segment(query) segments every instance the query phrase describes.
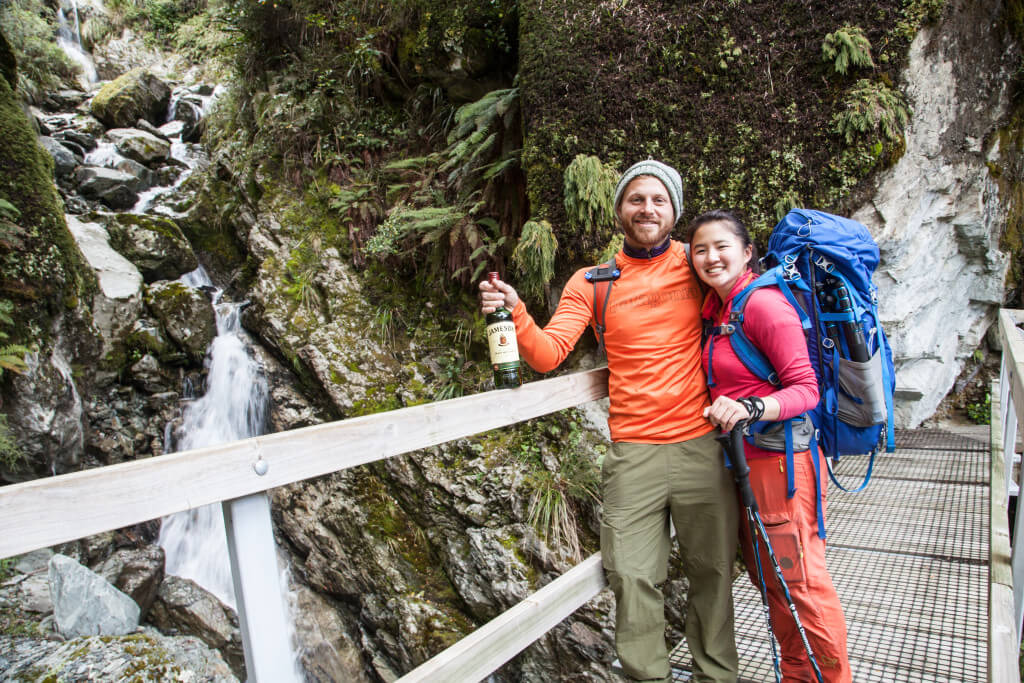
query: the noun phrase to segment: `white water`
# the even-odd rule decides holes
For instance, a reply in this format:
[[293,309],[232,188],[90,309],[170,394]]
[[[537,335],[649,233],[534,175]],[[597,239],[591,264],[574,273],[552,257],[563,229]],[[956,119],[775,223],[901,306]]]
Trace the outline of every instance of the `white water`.
[[[256,436],[263,432],[266,412],[267,386],[258,364],[250,357],[242,337],[238,304],[219,303],[220,291],[214,300],[218,332],[207,356],[208,370],[205,395],[188,402],[183,411],[183,420],[176,442],[165,444],[165,449],[176,451],[210,446]],[[166,569],[168,573],[191,579],[211,592],[226,604],[235,607],[235,603],[221,509],[219,505],[209,505],[163,519],[159,542],[167,554]],[[182,277],[183,284],[194,287],[213,286],[206,274],[201,268]]]
[[[217,334],[207,355],[206,392],[200,398],[192,398],[192,388],[188,384],[183,391],[188,402],[183,411],[183,420],[176,437],[169,424],[165,434],[165,450],[169,452],[210,446],[260,435],[264,432],[268,399],[268,387],[259,365],[247,350],[247,337],[240,324],[241,304],[220,302],[221,290],[214,292]],[[213,504],[163,518],[158,543],[165,551],[167,573],[192,580],[216,596],[227,605],[236,608],[221,506]],[[214,286],[201,266],[180,279],[184,284],[196,288]],[[303,679],[297,656],[293,654],[295,683]],[[280,596],[286,605],[286,612],[292,614],[287,596]],[[294,625],[289,623],[289,636],[294,643]],[[282,586],[287,584],[282,571]]]
[[57,42],[66,55],[82,68],[84,80],[82,84],[87,91],[90,86],[98,81],[98,74],[91,55],[84,50],[81,43],[81,37],[77,4],[77,0],[73,0],[72,6],[74,23],[73,28],[69,23],[62,9],[57,10],[58,32]]

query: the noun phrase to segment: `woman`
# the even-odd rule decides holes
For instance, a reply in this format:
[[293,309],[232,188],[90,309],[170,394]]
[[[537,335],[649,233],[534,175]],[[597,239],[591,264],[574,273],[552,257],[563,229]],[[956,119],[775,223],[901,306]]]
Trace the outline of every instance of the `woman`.
[[[752,268],[754,249],[747,229],[729,212],[713,211],[694,218],[689,227],[692,265],[697,275],[709,288],[701,314],[713,330],[704,345],[703,355],[712,401],[706,417],[726,432],[741,420],[772,422],[797,417],[817,404],[818,390],[798,315],[776,287],[763,287],[751,294],[744,308],[743,332],[770,362],[782,383],[778,388],[751,373],[731,349],[727,328],[716,328],[728,321],[733,298],[757,277]],[[807,442],[794,437],[796,447],[804,449],[792,456],[796,494],[787,498],[786,454],[747,444],[745,452],[751,470],[750,479],[766,529],[777,554],[794,559],[782,570],[824,681],[852,681],[847,652],[847,632],[842,609],[825,565],[825,544],[818,534],[816,470]],[[762,547],[761,561],[767,586],[772,626],[781,648],[784,681],[816,681],[815,676],[794,621]],[[751,580],[759,586],[749,529],[740,524],[740,540]],[[825,479],[817,481],[824,500]]]

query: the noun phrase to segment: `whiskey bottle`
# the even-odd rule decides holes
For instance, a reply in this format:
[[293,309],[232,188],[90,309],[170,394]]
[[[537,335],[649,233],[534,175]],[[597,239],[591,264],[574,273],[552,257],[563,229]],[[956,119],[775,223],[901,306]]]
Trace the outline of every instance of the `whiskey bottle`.
[[[514,323],[511,312],[503,306],[486,315],[486,332],[496,388],[514,388],[520,386],[524,380],[519,356]],[[487,277],[492,284],[498,277],[498,272],[490,272]]]

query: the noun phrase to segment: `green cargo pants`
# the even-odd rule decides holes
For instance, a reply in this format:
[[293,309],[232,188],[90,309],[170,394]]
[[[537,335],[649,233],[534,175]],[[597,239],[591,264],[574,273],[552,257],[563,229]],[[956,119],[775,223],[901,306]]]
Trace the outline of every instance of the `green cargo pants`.
[[685,634],[694,664],[693,681],[736,682],[738,669],[731,588],[737,541],[738,505],[734,487],[724,465],[722,450],[712,434],[676,444],[614,443],[602,464],[603,504],[601,551],[608,580],[616,598],[616,648],[624,671],[634,679],[657,679],[670,675],[665,637],[664,599],[659,584],[666,580],[670,538],[669,515],[675,528],[685,574],[689,582]]

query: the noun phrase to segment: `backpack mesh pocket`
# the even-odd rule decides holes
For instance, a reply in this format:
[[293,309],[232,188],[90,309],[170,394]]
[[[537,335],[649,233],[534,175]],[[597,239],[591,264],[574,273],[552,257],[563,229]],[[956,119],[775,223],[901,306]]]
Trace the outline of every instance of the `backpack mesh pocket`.
[[[868,362],[859,362],[843,358],[839,358],[839,388],[837,417],[846,424],[856,427],[868,427],[886,422],[886,407],[882,374],[881,353],[877,350]],[[851,397],[860,397],[860,401]]]

